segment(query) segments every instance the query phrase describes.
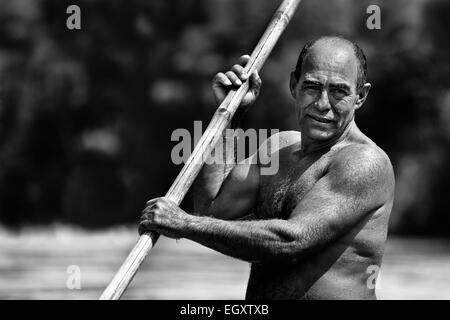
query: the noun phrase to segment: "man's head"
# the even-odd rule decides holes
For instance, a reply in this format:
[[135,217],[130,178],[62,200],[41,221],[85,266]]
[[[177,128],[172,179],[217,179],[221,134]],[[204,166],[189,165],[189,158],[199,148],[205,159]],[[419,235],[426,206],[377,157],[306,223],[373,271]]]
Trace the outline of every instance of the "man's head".
[[365,56],[361,49],[355,44],[341,37],[322,37],[308,42],[303,49],[299,57],[296,69],[291,75],[290,90],[296,101],[296,110],[298,119],[302,132],[309,139],[322,141],[331,140],[341,135],[353,119],[355,110],[361,107],[365,100],[370,88],[370,84],[366,82],[367,68]]

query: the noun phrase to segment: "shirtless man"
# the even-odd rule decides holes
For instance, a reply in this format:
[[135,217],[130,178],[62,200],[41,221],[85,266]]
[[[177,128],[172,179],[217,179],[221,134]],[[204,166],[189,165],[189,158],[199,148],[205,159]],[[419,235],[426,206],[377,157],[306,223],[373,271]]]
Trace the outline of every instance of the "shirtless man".
[[[267,146],[272,139],[279,139],[279,149],[271,151],[278,153],[279,169],[275,175],[261,175],[261,165],[244,163],[229,165],[210,164],[204,166],[196,181],[195,214],[188,214],[166,198],[151,199],[142,215],[139,231],[151,230],[173,238],[187,238],[227,255],[252,263],[246,299],[376,299],[375,291],[369,280],[368,266],[380,266],[387,234],[388,221],[394,198],[394,172],[388,156],[372,141],[359,130],[355,122],[354,112],[362,106],[368,95],[370,84],[366,82],[366,64],[365,57],[358,45],[339,37],[323,37],[309,42],[302,51],[296,69],[291,75],[290,90],[295,101],[295,113],[301,131],[281,132],[262,145]],[[230,72],[217,74],[213,81],[213,88],[217,99],[221,102],[230,86],[237,86],[247,78],[242,67],[248,60],[248,56],[242,56],[240,65],[234,65]],[[244,108],[255,100],[259,90],[260,80],[256,73],[250,76],[251,87],[243,102]],[[241,219],[250,213],[255,216],[251,219]]]

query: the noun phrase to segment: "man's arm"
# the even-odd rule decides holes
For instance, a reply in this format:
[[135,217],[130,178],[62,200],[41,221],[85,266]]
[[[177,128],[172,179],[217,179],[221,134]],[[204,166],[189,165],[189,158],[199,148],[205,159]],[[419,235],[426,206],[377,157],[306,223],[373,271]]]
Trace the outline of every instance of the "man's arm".
[[[222,139],[218,141],[219,148],[215,148],[211,156],[216,160],[211,164],[205,163],[194,184],[194,210],[197,214],[217,217],[223,219],[237,219],[248,214],[255,200],[259,182],[259,169],[253,161],[244,161],[236,164],[236,136],[229,131],[223,134]],[[225,73],[218,73],[213,80],[213,91],[218,105],[222,102],[231,87],[238,87],[246,80],[247,76],[243,74],[244,67],[250,56],[242,56],[239,63],[233,66],[231,70]],[[261,81],[256,71],[250,78],[250,90],[245,96],[239,108],[236,112],[228,129],[234,129],[240,127],[240,122],[247,109],[256,99],[259,93]]]
[[175,238],[184,237],[230,256],[252,262],[294,262],[316,252],[346,233],[368,216],[387,203],[391,199],[394,186],[392,168],[388,157],[367,148],[363,150],[353,147],[346,147],[330,166],[328,171],[298,204],[287,220],[278,219],[250,221],[226,221],[218,219],[188,215],[166,199],[159,203],[159,207],[149,210],[141,222],[141,232],[145,229],[150,229]]

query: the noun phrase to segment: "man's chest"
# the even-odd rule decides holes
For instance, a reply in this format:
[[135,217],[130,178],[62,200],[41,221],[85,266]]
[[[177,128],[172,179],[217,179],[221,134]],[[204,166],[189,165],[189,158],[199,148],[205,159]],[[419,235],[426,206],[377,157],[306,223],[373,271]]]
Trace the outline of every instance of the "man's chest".
[[255,215],[263,219],[278,218],[287,219],[294,208],[313,187],[317,182],[326,172],[329,166],[331,154],[322,154],[324,155],[308,156],[300,159],[290,156],[280,156],[280,163],[278,173],[271,175],[261,176],[256,210]]

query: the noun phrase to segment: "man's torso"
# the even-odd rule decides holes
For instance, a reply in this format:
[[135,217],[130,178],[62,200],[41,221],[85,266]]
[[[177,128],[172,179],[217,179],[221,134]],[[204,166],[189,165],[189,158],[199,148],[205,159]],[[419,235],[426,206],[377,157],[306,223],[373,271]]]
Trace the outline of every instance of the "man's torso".
[[[385,205],[369,214],[364,220],[340,238],[324,248],[320,252],[304,258],[300,257],[300,262],[293,264],[279,264],[273,265],[253,263],[247,291],[247,299],[372,299],[376,298],[369,266],[375,265],[380,267],[387,231],[387,226],[389,215],[392,205],[392,201],[388,201]],[[361,141],[338,144],[327,150],[312,153],[304,156],[301,152],[300,141],[300,136],[297,131],[280,132],[279,169],[275,175],[261,175],[258,197],[254,214],[260,219],[288,219],[291,212],[314,185],[327,171],[337,152],[345,152],[345,148],[354,143],[368,144],[379,148],[363,135]]]

